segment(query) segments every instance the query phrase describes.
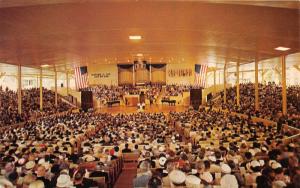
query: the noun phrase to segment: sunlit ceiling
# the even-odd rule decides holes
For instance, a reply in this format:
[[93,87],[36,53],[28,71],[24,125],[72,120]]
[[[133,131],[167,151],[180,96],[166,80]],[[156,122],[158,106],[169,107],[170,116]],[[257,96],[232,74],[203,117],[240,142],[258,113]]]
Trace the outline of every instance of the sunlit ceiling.
[[[295,1],[273,2],[251,1],[253,2],[215,1],[126,1],[116,0],[111,1],[83,0],[28,0],[24,1],[18,0],[0,0],[0,61],[12,64],[21,64],[25,66],[36,67],[47,64],[51,66],[56,65],[58,69],[69,69],[75,65],[91,63],[105,63],[110,64],[131,62],[137,58],[144,59],[152,63],[215,63],[222,64],[229,61],[245,63],[271,58],[300,51],[299,28],[300,15],[299,10],[299,2]],[[128,35],[141,35],[142,39],[136,42],[128,40]],[[273,49],[279,46],[292,48],[285,52],[281,52]],[[142,57],[137,57],[137,54],[142,54]]]

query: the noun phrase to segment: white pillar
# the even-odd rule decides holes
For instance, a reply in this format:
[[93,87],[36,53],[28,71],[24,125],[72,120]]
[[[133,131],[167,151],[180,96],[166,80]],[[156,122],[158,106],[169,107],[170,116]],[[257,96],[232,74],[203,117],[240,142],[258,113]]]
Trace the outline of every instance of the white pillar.
[[133,85],[135,85],[135,64],[133,64]]
[[224,78],[223,87],[224,91],[223,102],[224,104],[228,103],[225,101],[227,101],[226,96],[227,98],[226,94],[227,90],[226,92],[226,84],[227,86],[226,77],[227,77],[226,72],[226,68],[227,70],[226,66],[227,62],[225,62],[224,69],[224,74],[223,72]]
[[240,106],[240,87],[239,84],[240,86],[240,81],[239,77],[240,71],[239,70],[240,64],[241,63],[237,62],[236,71],[236,86],[237,100],[237,106]]
[[280,59],[281,61],[282,74],[281,77],[282,75],[281,81],[282,79],[282,111],[283,115],[287,115],[287,100],[286,83],[286,62],[285,55],[283,55],[283,57],[282,55]]
[[259,109],[259,90],[258,75],[258,61],[256,58],[255,63],[255,110],[258,111]]
[[18,91],[17,96],[18,94],[17,98],[18,96],[18,113],[21,114],[22,112],[22,85],[21,70],[21,66],[19,63],[18,68],[18,76],[17,74],[18,80]]
[[67,71],[66,74],[66,83],[67,91],[67,95],[69,95],[69,75]]
[[54,73],[55,71],[55,79],[54,77],[55,81],[55,106],[57,107],[58,106],[58,102],[57,89],[57,74],[56,67]]
[[150,63],[149,67],[150,65],[149,69],[150,73],[150,79],[149,77],[151,83],[152,81],[152,67]]
[[42,79],[43,75],[42,72],[42,68],[40,68],[40,109],[42,112],[43,108],[43,88]]

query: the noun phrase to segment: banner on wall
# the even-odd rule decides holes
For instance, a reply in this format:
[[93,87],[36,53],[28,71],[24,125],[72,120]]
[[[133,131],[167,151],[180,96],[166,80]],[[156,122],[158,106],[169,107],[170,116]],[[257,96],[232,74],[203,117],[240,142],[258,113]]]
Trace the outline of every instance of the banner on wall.
[[102,64],[98,65],[89,65],[88,68],[88,73],[89,85],[117,85],[118,83],[118,70],[116,65],[109,65]]
[[194,64],[190,64],[186,63],[187,64],[167,64],[166,69],[166,80],[167,84],[174,84],[185,85],[189,85],[193,84],[194,80]]
[[168,70],[168,76],[171,77],[187,77],[192,76],[192,69],[188,69],[182,68],[184,69],[172,69]]

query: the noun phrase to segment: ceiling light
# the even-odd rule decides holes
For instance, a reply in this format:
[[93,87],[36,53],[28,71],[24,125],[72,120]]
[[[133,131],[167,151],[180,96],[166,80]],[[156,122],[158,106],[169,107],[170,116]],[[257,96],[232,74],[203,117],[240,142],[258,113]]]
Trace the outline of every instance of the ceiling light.
[[142,53],[138,53],[137,55],[138,57],[142,57],[144,55]]
[[133,40],[140,40],[142,37],[139,35],[133,35],[128,37],[130,38],[128,39]]
[[47,64],[45,64],[40,66],[43,68],[48,67],[50,66]]
[[282,51],[286,51],[290,49],[291,48],[285,47],[280,46],[276,48],[275,49],[275,50]]

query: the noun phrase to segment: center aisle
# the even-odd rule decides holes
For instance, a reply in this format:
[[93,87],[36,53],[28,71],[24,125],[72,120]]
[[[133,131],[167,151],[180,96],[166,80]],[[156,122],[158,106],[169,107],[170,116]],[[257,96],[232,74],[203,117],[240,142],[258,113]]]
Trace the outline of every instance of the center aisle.
[[127,170],[123,170],[118,179],[116,183],[115,184],[114,188],[132,188],[133,186],[133,179],[135,178],[137,171],[136,169],[125,169]]

